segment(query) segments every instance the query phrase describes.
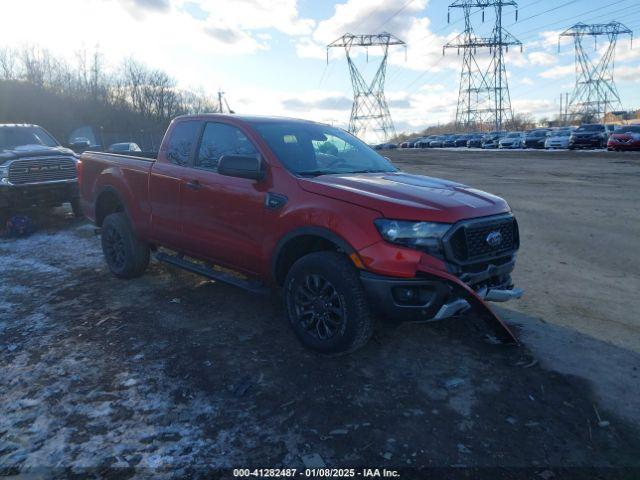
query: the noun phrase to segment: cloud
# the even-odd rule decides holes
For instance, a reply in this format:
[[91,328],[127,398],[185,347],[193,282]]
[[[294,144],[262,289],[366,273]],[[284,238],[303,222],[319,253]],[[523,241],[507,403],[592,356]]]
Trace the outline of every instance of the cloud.
[[564,65],[560,66],[557,66],[541,72],[539,74],[540,77],[547,79],[554,79],[563,77],[568,76],[574,74],[575,69],[573,65]]
[[125,1],[143,9],[147,9],[157,11],[167,11],[170,7],[170,0],[125,0]]
[[[395,0],[379,0],[375,2],[368,0],[348,0],[335,5],[333,13],[330,17],[319,22],[311,35],[300,38],[296,45],[297,55],[302,58],[313,58],[322,59],[326,58],[326,46],[347,33],[363,34],[387,31],[407,43],[404,52],[402,47],[390,47],[388,64],[418,71],[430,68],[434,73],[446,68],[458,69],[460,61],[455,54],[442,57],[442,45],[452,36],[439,36],[431,31],[431,20],[424,14],[428,0],[415,0],[409,3]],[[380,56],[384,50],[380,48],[354,48],[350,52],[353,58],[362,58],[366,54],[370,57]],[[341,58],[344,53],[338,48],[329,51],[331,59]]]
[[528,54],[528,58],[530,62],[534,65],[547,66],[555,64],[558,60],[557,56],[551,54],[546,52],[540,51],[536,51]]
[[413,19],[416,15],[423,12],[428,0],[415,0],[407,5],[402,9],[403,5],[395,0],[381,0],[374,2],[367,0],[349,0],[335,5],[333,16],[319,23],[313,33],[314,40],[325,45],[333,41],[346,33],[360,34],[387,31],[404,38],[411,27],[409,20]]
[[560,37],[560,34],[565,30],[551,30],[549,31],[543,31],[538,33],[536,40],[533,40],[526,43],[526,47],[529,49],[539,48],[547,51],[553,50],[557,51],[558,45],[563,47],[573,42],[570,37]]
[[350,110],[352,105],[352,99],[345,96],[331,96],[318,99],[294,98],[283,99],[282,104],[284,108],[297,111],[322,110]]
[[559,108],[555,101],[547,100],[521,99],[512,100],[512,108],[515,113],[531,114],[536,117],[549,116],[555,115]]
[[247,38],[247,35],[242,33],[241,31],[223,27],[207,26],[204,30],[208,35],[217,40],[223,43],[233,45],[238,43]]
[[640,83],[640,66],[629,66],[625,65],[616,67],[615,72],[615,76],[616,82],[627,83]]
[[247,0],[221,1],[189,0],[188,5],[191,12],[197,11],[199,16],[226,26],[230,29],[251,30],[274,29],[288,35],[295,36],[310,34],[315,25],[315,20],[308,18],[300,18],[298,9],[297,0]]
[[146,13],[151,12],[157,12],[161,13],[168,12],[171,8],[171,0],[115,0],[119,3],[135,18],[140,19],[144,18]]
[[[310,38],[302,38],[297,41],[295,45],[296,51],[297,56],[301,58],[324,59],[326,58],[327,52],[325,47],[315,42]],[[333,53],[332,58],[336,57],[335,52],[331,52]]]
[[411,103],[409,99],[405,98],[406,99],[392,99],[387,101],[389,108],[394,109],[407,109],[411,108]]
[[206,21],[209,16],[209,13],[201,7],[199,3],[192,1],[187,1],[182,5],[182,9],[186,12],[190,14],[194,19]]

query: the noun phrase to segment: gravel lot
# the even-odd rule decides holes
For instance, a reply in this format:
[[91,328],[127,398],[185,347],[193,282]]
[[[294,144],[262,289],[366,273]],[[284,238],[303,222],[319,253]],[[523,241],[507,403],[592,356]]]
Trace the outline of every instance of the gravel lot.
[[[278,296],[259,297],[154,263],[144,277],[128,282],[109,276],[91,226],[61,210],[38,217],[40,232],[27,239],[0,241],[0,474],[89,475],[114,472],[120,476],[186,477],[218,467],[329,466],[397,467],[492,466],[524,467],[535,478],[576,478],[559,467],[640,467],[640,344],[638,222],[640,155],[580,152],[481,152],[436,150],[388,153],[402,169],[461,181],[506,197],[520,220],[523,245],[515,277],[527,297],[499,310],[524,341],[520,348],[491,344],[481,323],[468,316],[436,324],[384,326],[368,346],[346,358],[325,358],[303,350],[284,321]],[[505,471],[494,471],[493,478],[511,478]]]

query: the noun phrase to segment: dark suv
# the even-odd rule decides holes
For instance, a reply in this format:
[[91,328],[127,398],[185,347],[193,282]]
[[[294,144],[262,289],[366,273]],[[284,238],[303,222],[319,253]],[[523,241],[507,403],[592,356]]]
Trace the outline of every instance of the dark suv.
[[607,127],[603,124],[583,124],[573,132],[570,137],[568,147],[571,150],[585,148],[602,148],[606,147],[609,134]]

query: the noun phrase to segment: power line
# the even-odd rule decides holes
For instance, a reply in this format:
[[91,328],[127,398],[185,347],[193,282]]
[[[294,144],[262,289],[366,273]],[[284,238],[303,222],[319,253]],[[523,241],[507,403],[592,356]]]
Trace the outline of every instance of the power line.
[[416,0],[408,0],[402,7],[389,17],[381,24],[372,30],[377,31],[378,31],[390,21],[407,8],[410,4],[414,2]]
[[[522,36],[532,32],[540,33],[542,29],[570,21],[575,21],[576,16],[575,14],[569,17],[542,25],[538,26],[535,28],[528,30],[524,32],[520,32],[520,37],[524,39],[527,38],[533,38],[531,37],[524,37]],[[617,0],[598,8],[594,9],[589,12],[590,14],[594,12],[609,8],[614,5],[622,3],[628,1],[637,1],[635,0]],[[609,16],[617,12],[609,12],[605,15]]]
[[575,3],[579,1],[580,0],[571,0],[567,2],[558,6],[551,8],[528,17],[526,17],[523,19],[519,19],[518,22],[515,22],[509,25],[511,26],[515,25],[517,23],[522,23],[550,12],[563,8],[567,6]]

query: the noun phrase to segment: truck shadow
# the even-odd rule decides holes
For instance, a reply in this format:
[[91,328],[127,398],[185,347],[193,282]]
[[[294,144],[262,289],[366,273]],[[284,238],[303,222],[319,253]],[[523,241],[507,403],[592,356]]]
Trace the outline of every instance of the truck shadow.
[[[640,436],[632,427],[599,405],[585,380],[543,368],[529,348],[496,345],[486,341],[484,325],[472,318],[464,317],[434,324],[384,325],[365,348],[347,357],[327,358],[303,349],[284,320],[279,296],[261,297],[154,264],[148,275],[135,282],[153,285],[125,312],[120,312],[118,325],[109,336],[109,349],[124,365],[137,354],[144,353],[144,363],[160,366],[172,387],[169,393],[172,403],[188,409],[193,399],[202,396],[224,407],[205,427],[205,434],[215,438],[221,427],[242,424],[258,446],[246,456],[250,464],[274,464],[286,458],[294,440],[301,454],[317,453],[330,465],[448,465],[552,467],[562,465],[587,466],[600,465],[627,466],[640,464],[634,454],[640,447]],[[117,312],[118,295],[132,295],[131,285],[109,279],[93,279],[114,295],[104,306]],[[89,340],[104,343],[99,330],[85,333]]]
[[[303,458],[319,458],[328,466],[515,466],[532,468],[534,474],[561,466],[639,466],[640,436],[632,426],[599,404],[588,383],[567,371],[559,374],[543,361],[568,345],[559,330],[542,326],[532,330],[533,320],[505,312],[507,319],[520,326],[524,345],[520,348],[491,344],[485,337],[487,330],[475,318],[463,317],[433,324],[406,324],[382,327],[370,343],[350,356],[327,358],[303,349],[285,321],[279,296],[261,297],[153,262],[145,276],[128,282],[113,278],[101,262],[99,244],[85,224],[71,231],[11,244],[2,251],[34,270],[15,269],[6,261],[3,282],[11,283],[8,315],[0,316],[0,345],[7,345],[0,358],[0,380],[6,376],[6,438],[27,438],[22,444],[11,442],[0,458],[15,473],[30,454],[36,456],[63,428],[69,448],[50,457],[64,466],[72,461],[106,468],[126,464],[130,469],[148,468],[162,458],[169,468],[219,465],[242,466],[304,466]],[[55,419],[56,429],[30,427],[38,417]],[[559,338],[545,350],[531,332]],[[60,257],[55,276],[47,262],[52,256]],[[581,348],[595,348],[593,344],[575,343]],[[32,246],[46,244],[47,252]]]

